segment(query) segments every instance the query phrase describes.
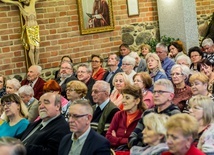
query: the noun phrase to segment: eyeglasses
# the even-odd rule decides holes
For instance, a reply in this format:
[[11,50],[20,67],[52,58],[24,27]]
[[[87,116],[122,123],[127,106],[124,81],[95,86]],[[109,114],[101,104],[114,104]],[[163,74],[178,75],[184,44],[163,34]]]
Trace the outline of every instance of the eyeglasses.
[[106,92],[104,91],[92,90],[92,93],[97,94],[101,92]]
[[66,118],[70,119],[71,118],[75,120],[76,120],[82,117],[87,116],[89,115],[87,114],[80,115],[76,114],[68,114],[67,113]]
[[95,63],[99,63],[101,61],[93,61],[93,60],[90,62]]
[[6,104],[7,107],[10,107],[13,102],[5,102],[1,103],[1,105],[3,108]]
[[73,68],[64,67],[59,68],[62,70],[71,70]]
[[123,64],[121,65],[126,66],[130,65],[132,64]]
[[172,73],[169,75],[174,76],[179,76],[184,74],[181,73]]
[[160,95],[162,95],[164,93],[172,93],[168,91],[158,90],[154,90],[153,92],[154,96],[156,93]]

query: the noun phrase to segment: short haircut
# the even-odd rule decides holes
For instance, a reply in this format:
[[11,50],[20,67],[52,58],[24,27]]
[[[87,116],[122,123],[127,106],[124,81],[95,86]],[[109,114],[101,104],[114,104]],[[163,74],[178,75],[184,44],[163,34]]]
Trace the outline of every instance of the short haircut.
[[171,73],[174,69],[179,68],[181,69],[181,73],[187,77],[185,78],[188,78],[190,74],[190,70],[189,67],[188,67],[185,65],[176,64],[172,66],[171,71]]
[[194,117],[189,115],[190,114],[180,113],[178,114],[177,114],[170,116],[166,124],[166,128],[167,130],[171,129],[175,131],[176,130],[180,130],[182,132],[183,136],[187,137],[190,136],[194,139],[193,140],[197,137],[198,137],[198,131],[199,125],[197,121]]
[[63,61],[62,63],[61,61],[60,68],[61,66],[61,65],[65,63],[69,64],[72,70],[73,70],[73,63],[67,61]]
[[[163,71],[161,63],[159,56],[155,53],[148,53],[145,58],[147,64],[148,59],[151,57],[155,59],[157,62],[158,60],[158,68],[162,71]],[[147,66],[147,68],[148,68],[148,67]]]
[[18,93],[21,94],[27,95],[30,96],[30,95],[34,96],[34,91],[32,87],[28,85],[23,85],[23,86],[19,88]]
[[55,95],[55,101],[54,105],[56,106],[59,105],[60,106],[60,110],[59,108],[60,112],[62,107],[61,100],[61,95],[59,94],[55,94],[51,93],[54,95]]
[[99,58],[101,63],[103,62],[103,58],[98,54],[92,54],[91,56],[91,60],[95,57]]
[[132,65],[133,66],[135,66],[136,62],[135,58],[132,57],[128,55],[127,55],[122,59],[122,63],[126,62]]
[[144,108],[144,105],[141,104],[143,104],[142,101],[142,92],[140,88],[138,86],[129,84],[127,85],[126,85],[122,91],[122,94],[128,94],[132,96],[136,99],[140,99],[140,101],[137,107],[138,107],[138,109],[142,110],[146,110],[142,108]]
[[138,58],[140,58],[137,52],[131,52],[127,55],[135,59]]
[[77,66],[77,71],[79,67],[85,67],[87,72],[88,73],[92,73],[92,69],[89,65],[85,63],[82,63]]
[[198,106],[202,108],[203,108],[203,122],[204,124],[202,125],[207,125],[211,123],[213,123],[214,119],[214,102],[209,96],[198,95],[194,96],[191,99],[190,97],[189,104],[191,108],[194,104],[194,106]]
[[198,80],[205,84],[208,84],[209,80],[209,78],[203,73],[199,72],[195,72],[190,76],[189,81],[191,83],[192,83],[196,80]]
[[179,51],[177,52],[182,52],[183,50],[183,46],[182,48],[181,44],[179,44],[176,40],[175,42],[171,42],[169,46],[168,47],[168,51],[170,51],[170,47],[173,46]]
[[125,73],[126,72],[120,72],[116,74],[115,75],[113,78],[112,83],[114,87],[115,85],[116,77],[120,75],[122,76],[125,84],[126,85],[130,84],[130,81],[128,77]]
[[156,82],[155,80],[154,87],[158,85],[164,86],[166,91],[168,91],[172,93],[174,93],[174,87],[171,81],[167,79],[158,79]]
[[211,63],[208,59],[204,59],[200,62],[201,66],[199,67],[202,67],[204,65],[211,66],[209,67],[214,67],[214,63]]
[[122,46],[123,47],[124,47],[130,50],[130,48],[128,44],[124,43],[122,43],[119,47],[119,52]]
[[110,95],[111,87],[110,89],[110,84],[107,82],[102,80],[98,80],[94,83],[97,84],[98,84],[103,87],[101,88],[102,90],[103,91],[107,92],[108,94],[109,95]]
[[82,98],[86,96],[88,89],[86,85],[84,85],[86,84],[82,82],[77,80],[74,80],[70,81],[68,84],[67,82],[66,88],[70,87],[72,89],[76,91],[80,96]]
[[207,46],[213,46],[213,44],[214,44],[212,39],[211,38],[207,38],[203,40],[202,43],[202,47]]
[[0,140],[0,147],[5,146],[6,146],[10,147],[11,152],[12,153],[7,155],[26,155],[27,153],[27,152],[25,147],[20,140],[15,138],[9,137],[1,137]]
[[168,53],[168,48],[166,44],[164,43],[158,43],[156,46],[156,48],[160,48],[164,50],[163,51]]
[[68,58],[72,64],[73,62],[73,61],[69,55],[64,55],[66,56],[62,56],[61,61],[62,62],[64,58]]
[[133,76],[133,81],[135,78],[135,77],[139,75],[141,79],[142,80],[144,85],[146,89],[150,89],[148,88],[152,87],[152,79],[148,72],[140,72],[138,73]]
[[[25,118],[27,118],[28,114],[28,110],[26,106],[19,96],[16,94],[8,94],[4,95],[1,99],[1,104],[5,102],[15,102],[15,103],[20,105],[20,111],[19,111],[21,115]],[[7,118],[6,114],[4,119],[7,121],[9,121],[8,116]]]
[[35,67],[36,68],[36,72],[40,74],[38,75],[40,75],[42,71],[42,67],[38,65],[33,65],[30,67]]
[[59,84],[54,80],[51,79],[49,80],[44,83],[43,90],[44,92],[59,91],[60,94],[61,92],[61,88]]
[[200,47],[195,46],[193,47],[192,47],[189,49],[188,56],[191,57],[191,53],[194,52],[198,52],[200,56],[202,56],[203,59],[203,53]]
[[91,114],[93,117],[93,110],[91,104],[90,106],[90,101],[86,99],[76,99],[78,100],[74,100],[71,105],[72,106],[73,105],[77,105],[77,104],[82,106],[85,107],[85,108],[89,114]]
[[119,56],[115,53],[111,53],[110,55],[109,53],[109,56],[114,55],[117,62],[118,61],[119,63],[120,59]]
[[18,91],[18,90],[21,86],[20,82],[18,80],[14,78],[13,78],[11,79],[10,79],[6,81],[6,85],[9,83],[13,85],[14,89]]
[[189,56],[183,54],[179,56],[178,56],[176,60],[176,64],[178,60],[185,60],[190,67],[191,63],[191,60]]
[[13,79],[14,78],[17,79],[20,83],[22,80],[22,76],[20,75],[14,75]]
[[146,115],[142,118],[145,126],[149,127],[151,130],[158,134],[164,135],[164,137],[162,141],[163,142],[167,141],[166,140],[166,130],[165,125],[169,117],[170,116],[168,116],[164,114],[150,113]]

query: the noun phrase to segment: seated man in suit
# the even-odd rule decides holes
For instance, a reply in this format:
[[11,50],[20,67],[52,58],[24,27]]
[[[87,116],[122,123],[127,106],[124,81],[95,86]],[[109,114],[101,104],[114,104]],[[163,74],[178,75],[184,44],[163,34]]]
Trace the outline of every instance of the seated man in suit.
[[147,69],[147,67],[145,59],[140,58],[140,57],[137,52],[132,52],[128,55],[132,57],[136,60],[135,68],[134,66],[134,71],[138,73],[141,72],[145,72]]
[[34,122],[38,116],[39,115],[38,112],[38,105],[39,107],[38,101],[37,99],[32,96],[34,96],[34,92],[31,86],[25,85],[23,86],[20,88],[19,87],[18,93],[22,100],[24,102],[28,109],[29,114],[28,115],[28,119],[30,122]]
[[94,110],[93,118],[91,122],[91,127],[96,131],[102,135],[105,136],[106,133],[109,127],[113,117],[116,112],[119,111],[119,110],[116,105],[115,106],[113,102],[111,102],[109,97],[110,95],[110,84],[104,81],[100,80],[97,80],[93,86],[92,91],[92,95],[93,99],[96,104],[97,105],[93,105],[93,112]]
[[113,78],[118,72],[122,72],[122,69],[118,67],[118,65],[120,61],[120,58],[115,54],[113,53],[109,55],[107,64],[109,68],[109,70],[105,72],[104,77],[103,75],[103,80],[109,83],[110,83],[111,91],[113,91],[114,87],[112,83]]
[[83,99],[79,99],[74,101],[71,105],[69,109],[69,112],[67,117],[69,118],[69,124],[71,133],[67,135],[61,140],[58,154],[61,155],[70,155],[68,154],[75,155],[110,155],[110,145],[109,141],[102,136],[97,133],[90,127],[90,123],[92,119],[93,111],[91,106],[88,100]]
[[55,80],[58,82],[61,87],[61,95],[66,98],[67,98],[66,93],[66,87],[67,83],[73,80],[77,80],[78,79],[74,76],[73,69],[73,64],[67,61],[63,61],[61,64],[60,69],[60,77]]
[[22,81],[21,83],[22,87],[24,85],[29,85],[33,88],[34,92],[34,96],[38,101],[40,97],[43,93],[43,88],[45,81],[41,78],[39,77],[41,73],[42,69],[40,66],[36,65],[31,65],[33,66],[29,67],[27,75],[27,78]]
[[60,142],[63,137],[70,132],[69,130],[69,126],[65,119],[61,114],[61,96],[58,94],[56,94],[48,92],[41,96],[39,102],[39,115],[41,119],[29,125],[22,135],[20,135],[16,138],[20,138],[22,142],[25,146],[27,150],[27,155],[57,155]]
[[88,89],[87,93],[85,98],[90,100],[91,105],[92,105],[96,104],[94,103],[91,95],[92,89],[93,86],[96,80],[95,81],[92,77],[92,71],[91,67],[88,67],[90,66],[84,63],[81,64],[79,64],[77,68],[77,76],[78,80],[86,84],[86,85]]

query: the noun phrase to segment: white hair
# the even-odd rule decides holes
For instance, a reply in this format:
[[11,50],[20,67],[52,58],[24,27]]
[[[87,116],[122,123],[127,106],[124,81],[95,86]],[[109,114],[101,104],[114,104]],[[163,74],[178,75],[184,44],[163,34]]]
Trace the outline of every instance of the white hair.
[[135,66],[136,62],[136,60],[132,57],[128,55],[126,56],[122,59],[122,63],[126,62],[132,65],[133,66]]
[[18,91],[19,94],[24,94],[30,96],[30,95],[34,96],[34,91],[32,87],[28,85],[23,85],[25,86],[20,87]]
[[208,38],[204,39],[202,43],[202,47],[207,46],[213,46],[213,44],[214,44],[212,39],[211,38]]

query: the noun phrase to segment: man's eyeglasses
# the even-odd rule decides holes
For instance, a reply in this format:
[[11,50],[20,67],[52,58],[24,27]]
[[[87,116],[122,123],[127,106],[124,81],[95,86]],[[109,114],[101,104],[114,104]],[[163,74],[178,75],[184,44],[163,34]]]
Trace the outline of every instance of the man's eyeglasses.
[[87,114],[80,115],[76,114],[68,114],[67,113],[66,118],[70,119],[71,118],[75,120],[76,120],[82,117],[87,116],[89,115]]
[[128,66],[132,64],[128,64],[124,63],[121,65],[126,66]]
[[104,91],[99,90],[101,91],[98,90],[92,90],[92,93],[97,94],[101,92],[106,92]]
[[153,92],[154,96],[156,93],[160,95],[162,95],[164,93],[172,93],[168,91],[158,90],[154,90]]
[[0,106],[4,107],[6,104],[7,107],[12,106],[10,105],[14,102],[4,102],[0,104],[2,105]]

